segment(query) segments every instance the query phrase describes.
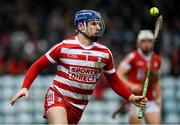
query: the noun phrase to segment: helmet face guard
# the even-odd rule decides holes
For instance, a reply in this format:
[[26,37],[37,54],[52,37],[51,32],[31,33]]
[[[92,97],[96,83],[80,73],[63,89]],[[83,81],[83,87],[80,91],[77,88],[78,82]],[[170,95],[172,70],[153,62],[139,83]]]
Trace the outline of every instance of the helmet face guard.
[[101,17],[101,19],[96,19],[88,20],[86,24],[86,26],[88,22],[91,21],[98,21],[100,24],[101,29],[99,34],[96,36],[101,37],[102,37],[103,34],[105,30],[105,26],[104,21]]
[[[96,36],[98,37],[102,37],[103,34],[105,30],[105,26],[104,21],[101,16],[101,14],[95,11],[91,10],[82,10],[80,11],[75,14],[74,21],[74,25],[79,32],[80,32],[84,34],[85,34],[85,33],[87,30],[87,23],[90,21],[94,21],[92,20],[96,21],[99,21],[100,22],[101,32]],[[82,23],[84,25],[85,29],[86,30],[82,31],[78,30],[78,28],[77,28],[79,23]]]

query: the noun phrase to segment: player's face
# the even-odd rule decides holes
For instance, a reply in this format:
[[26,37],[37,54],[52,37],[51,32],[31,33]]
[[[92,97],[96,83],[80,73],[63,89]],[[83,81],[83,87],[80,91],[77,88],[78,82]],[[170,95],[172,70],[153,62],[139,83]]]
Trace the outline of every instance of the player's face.
[[142,39],[139,45],[139,46],[144,54],[149,54],[151,51],[153,43],[152,45],[153,42],[152,39],[144,38],[146,39]]
[[101,30],[103,30],[102,26],[102,22],[99,20],[90,20],[92,21],[88,21],[87,25],[87,29],[86,34],[87,35],[92,38],[96,38],[95,39],[100,37],[103,31]]

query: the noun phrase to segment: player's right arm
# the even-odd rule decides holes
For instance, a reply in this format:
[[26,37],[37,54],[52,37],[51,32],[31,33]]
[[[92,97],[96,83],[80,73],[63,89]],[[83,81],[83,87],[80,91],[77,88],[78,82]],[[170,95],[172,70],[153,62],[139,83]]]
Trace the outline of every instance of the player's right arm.
[[127,55],[119,65],[117,69],[117,72],[118,76],[122,81],[122,82],[126,84],[128,88],[130,88],[132,92],[136,92],[134,93],[141,91],[142,88],[138,85],[135,84],[129,80],[128,81],[127,74],[131,69],[132,68],[131,63],[134,57],[134,53],[129,53],[131,54]]
[[59,57],[61,46],[58,44],[56,45],[49,50],[46,54],[40,57],[37,61],[33,63],[29,69],[26,74],[20,91],[16,93],[14,97],[12,99],[10,103],[12,104],[10,105],[14,105],[15,102],[20,98],[24,96],[25,96],[25,99],[28,99],[28,91],[30,87],[35,79],[40,73],[42,71],[48,67],[53,63],[57,63],[59,59]]

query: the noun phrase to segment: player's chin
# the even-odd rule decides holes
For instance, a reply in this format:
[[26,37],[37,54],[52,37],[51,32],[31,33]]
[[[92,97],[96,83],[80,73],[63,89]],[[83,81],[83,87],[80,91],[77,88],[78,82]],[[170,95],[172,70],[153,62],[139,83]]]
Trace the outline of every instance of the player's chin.
[[94,40],[94,42],[98,40],[100,37],[99,35],[94,35],[90,37],[93,42]]
[[149,54],[151,51],[151,49],[146,49],[142,50],[144,54]]

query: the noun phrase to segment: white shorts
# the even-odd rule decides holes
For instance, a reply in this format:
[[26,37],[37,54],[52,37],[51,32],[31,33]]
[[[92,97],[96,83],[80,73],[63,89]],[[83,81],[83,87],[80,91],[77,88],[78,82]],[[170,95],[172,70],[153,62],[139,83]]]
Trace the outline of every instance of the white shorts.
[[[147,104],[144,112],[146,113],[151,112],[160,112],[160,108],[156,102],[152,100],[153,101],[148,101],[148,103]],[[137,114],[139,110],[139,108],[133,104],[131,103],[129,107],[129,110],[130,114],[135,114],[133,113]]]

